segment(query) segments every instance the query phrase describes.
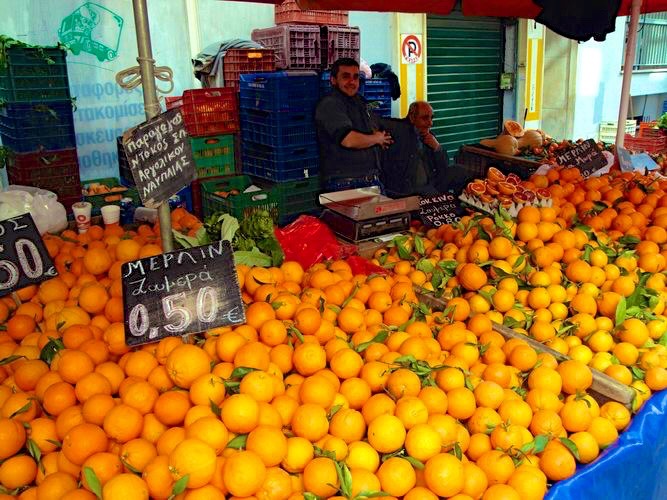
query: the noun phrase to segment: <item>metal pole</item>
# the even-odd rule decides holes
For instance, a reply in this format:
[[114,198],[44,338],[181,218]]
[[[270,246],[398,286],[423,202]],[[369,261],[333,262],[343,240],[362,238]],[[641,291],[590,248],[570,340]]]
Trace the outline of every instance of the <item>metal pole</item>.
[[616,139],[616,146],[621,148],[624,144],[625,124],[627,117],[630,95],[630,89],[632,76],[635,60],[638,26],[641,9],[642,0],[633,0],[631,8],[631,19],[626,46],[623,74],[621,96],[618,119]]
[[[151,44],[146,0],[133,0],[133,5],[138,51],[138,58],[143,90],[145,113],[148,120],[160,114],[160,106],[158,101],[154,73],[154,63]],[[162,246],[164,252],[173,251],[173,245],[169,204],[164,201],[158,208]]]

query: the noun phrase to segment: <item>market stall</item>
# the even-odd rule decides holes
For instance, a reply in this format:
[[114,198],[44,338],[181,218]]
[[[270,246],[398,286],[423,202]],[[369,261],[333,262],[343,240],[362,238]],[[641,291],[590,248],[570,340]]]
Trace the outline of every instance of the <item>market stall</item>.
[[[462,148],[460,186],[429,196],[386,197],[379,187],[320,192],[316,146],[310,115],[327,79],[319,74],[337,54],[315,57],[308,50],[329,39],[359,40],[342,13],[324,29],[281,24],[252,35],[266,48],[230,48],[222,57],[230,87],[189,90],[157,109],[145,2],[137,0],[135,10],[147,119],[118,138],[123,185],[87,184],[85,203],[72,202],[76,219],[51,231],[33,199],[30,216],[14,212],[1,222],[0,375],[0,482],[4,494],[41,497],[122,498],[370,498],[586,498],[604,491],[626,499],[662,496],[664,391],[667,386],[667,281],[667,182],[661,175],[624,167],[593,141],[555,143],[546,134],[511,123],[490,143]],[[47,145],[28,163],[20,149],[9,153],[12,175],[25,176],[39,168],[51,172],[77,161]],[[28,57],[43,71],[41,48],[9,45],[6,54]],[[370,78],[365,87],[378,102],[388,99],[382,78]],[[295,73],[266,68],[263,50],[279,52],[278,62]],[[190,189],[190,210],[173,202],[172,196]],[[352,43],[339,49],[358,59],[360,49]],[[285,42],[293,37],[304,42],[301,53]],[[18,80],[10,68],[0,89]],[[53,107],[47,94],[39,110]],[[32,137],[40,147],[50,135]],[[11,128],[23,133],[35,123]]]

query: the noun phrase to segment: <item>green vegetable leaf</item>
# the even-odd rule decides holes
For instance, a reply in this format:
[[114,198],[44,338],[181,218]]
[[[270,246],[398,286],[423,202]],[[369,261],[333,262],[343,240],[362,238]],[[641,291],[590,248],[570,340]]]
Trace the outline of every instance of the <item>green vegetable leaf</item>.
[[272,263],[272,258],[256,249],[251,251],[234,251],[234,260],[236,265],[247,265],[251,267],[271,267]]
[[415,249],[421,256],[425,255],[425,248],[423,240],[419,235],[415,235],[414,240],[415,245]]
[[83,469],[84,476],[89,487],[98,499],[102,499],[102,487],[101,483],[94,470],[90,467],[86,466]]
[[199,240],[195,237],[192,237],[182,233],[172,228],[172,233],[176,242],[183,248],[191,248],[195,247],[200,246]]
[[36,462],[39,462],[41,458],[41,451],[37,444],[33,439],[29,438],[27,440],[27,448],[30,455],[34,458]]
[[21,355],[12,355],[7,357],[0,360],[0,366],[6,365],[23,358],[25,358],[25,356]]
[[189,474],[186,474],[177,481],[174,484],[172,490],[172,495],[175,496],[179,495],[184,492],[187,486],[189,479]]
[[421,271],[427,274],[433,273],[435,269],[435,267],[431,261],[427,259],[424,258],[419,260],[416,264],[416,269]]
[[49,365],[50,365],[56,353],[65,347],[63,342],[58,338],[50,338],[49,342],[44,346],[40,352],[40,359]]
[[560,438],[560,442],[569,450],[578,461],[580,460],[578,449],[575,443],[571,440],[567,438]]
[[220,231],[220,239],[229,241],[231,243],[234,237],[240,226],[238,220],[230,214],[223,214],[219,220],[221,222]]
[[382,343],[388,338],[389,334],[389,330],[381,330],[377,335],[370,340],[366,342],[361,343],[354,349],[359,353],[364,351],[374,343]]
[[615,318],[615,324],[617,327],[625,321],[626,317],[626,311],[627,305],[626,298],[622,295],[616,307]]
[[423,470],[425,466],[425,464],[417,459],[408,455],[404,456],[399,457],[402,458],[409,462],[414,468],[421,470]]
[[233,439],[228,442],[226,446],[227,448],[236,449],[241,449],[245,447],[246,446],[247,438],[248,434],[240,434]]

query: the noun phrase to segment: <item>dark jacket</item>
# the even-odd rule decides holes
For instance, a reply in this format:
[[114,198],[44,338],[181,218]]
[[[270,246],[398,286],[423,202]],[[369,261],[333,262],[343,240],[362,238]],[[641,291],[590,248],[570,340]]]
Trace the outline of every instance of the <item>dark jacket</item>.
[[[448,164],[447,153],[442,147],[436,151],[424,144],[418,132],[408,119],[390,120],[386,127],[395,142],[383,152],[382,169],[382,181],[389,196],[404,196],[418,194],[424,195],[440,193],[447,191],[443,181]],[[419,174],[420,167],[424,170]]]
[[320,174],[323,185],[333,178],[354,178],[380,174],[380,148],[376,146],[365,149],[354,149],[342,147],[341,142],[351,130],[370,135],[374,130],[380,129],[380,120],[373,112],[369,110],[364,99],[359,96],[350,97],[334,88],[331,94],[322,98],[316,108],[315,118],[320,154]]

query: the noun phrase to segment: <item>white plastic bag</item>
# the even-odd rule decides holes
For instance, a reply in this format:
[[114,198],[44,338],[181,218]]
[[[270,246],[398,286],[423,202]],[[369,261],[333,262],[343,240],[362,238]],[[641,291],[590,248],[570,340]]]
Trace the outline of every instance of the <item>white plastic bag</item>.
[[65,208],[57,199],[57,195],[53,192],[30,186],[9,185],[6,190],[0,193],[0,220],[2,220],[29,212],[33,219],[40,234],[60,232],[67,227],[67,216]]

